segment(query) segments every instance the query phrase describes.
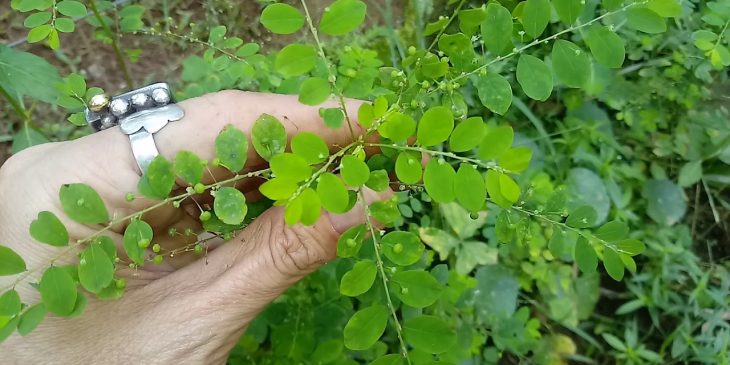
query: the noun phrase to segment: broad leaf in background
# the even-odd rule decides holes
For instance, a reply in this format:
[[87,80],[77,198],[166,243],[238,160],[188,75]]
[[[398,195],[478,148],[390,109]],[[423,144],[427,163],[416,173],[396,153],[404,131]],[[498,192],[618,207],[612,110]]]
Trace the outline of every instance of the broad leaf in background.
[[32,127],[27,126],[20,129],[13,137],[13,141],[11,149],[11,153],[15,154],[27,148],[37,145],[49,142],[48,138],[47,138],[37,130]]
[[59,95],[55,86],[63,81],[56,69],[44,59],[33,54],[26,52],[18,51],[0,44],[0,87],[4,88],[12,96],[27,96],[48,103],[54,103]]
[[670,180],[650,180],[645,185],[643,191],[643,195],[647,202],[647,214],[655,221],[663,225],[670,226],[678,222],[684,215],[687,209],[686,198],[682,189]]

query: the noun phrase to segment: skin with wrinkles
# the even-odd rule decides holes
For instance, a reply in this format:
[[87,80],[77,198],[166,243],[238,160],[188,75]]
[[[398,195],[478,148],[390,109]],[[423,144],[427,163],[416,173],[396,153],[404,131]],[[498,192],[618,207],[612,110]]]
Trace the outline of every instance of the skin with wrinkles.
[[[283,207],[274,207],[265,212],[228,243],[212,242],[212,249],[205,256],[181,255],[165,260],[162,265],[148,264],[136,270],[120,267],[117,275],[128,280],[127,290],[121,300],[101,301],[91,298],[84,314],[76,318],[64,319],[49,316],[40,327],[24,338],[15,334],[0,345],[4,364],[135,363],[155,364],[184,363],[224,364],[229,352],[248,325],[266,306],[289,287],[335,256],[337,236],[348,228],[364,221],[364,213],[359,205],[344,215],[325,215],[312,227],[284,224]],[[13,156],[0,170],[0,242],[22,255],[30,269],[46,267],[60,249],[34,242],[26,230],[38,211],[48,210],[59,216],[68,229],[71,241],[85,237],[102,227],[81,225],[65,218],[58,199],[58,190],[63,183],[83,182],[95,188],[102,197],[112,216],[120,217],[143,209],[154,202],[139,198],[130,203],[125,200],[126,193],[135,191],[139,178],[126,135],[113,128],[74,141],[39,145]],[[155,136],[162,155],[171,160],[180,149],[189,150],[205,159],[214,158],[214,139],[226,124],[232,124],[249,134],[254,121],[263,113],[274,115],[284,123],[290,136],[303,131],[318,133],[335,149],[348,143],[352,137],[347,127],[336,130],[324,128],[317,109],[299,104],[295,97],[234,91],[225,91],[180,102],[187,115],[182,120],[168,125]],[[155,242],[168,249],[185,245],[184,237],[171,238],[164,233],[171,227],[200,229],[196,213],[189,209],[175,209],[169,206],[149,212],[144,218],[155,230]],[[37,303],[40,294],[27,283],[38,281],[42,270],[38,270],[16,288],[25,302]],[[265,163],[250,146],[247,169],[265,168]],[[250,199],[258,196],[256,183],[243,183],[238,186]],[[108,234],[120,247],[125,226],[112,228]],[[226,172],[215,169],[206,181],[225,178]],[[367,190],[367,201],[387,198]],[[0,287],[8,287],[15,277],[1,277]],[[358,102],[348,102],[349,115],[354,116]]]

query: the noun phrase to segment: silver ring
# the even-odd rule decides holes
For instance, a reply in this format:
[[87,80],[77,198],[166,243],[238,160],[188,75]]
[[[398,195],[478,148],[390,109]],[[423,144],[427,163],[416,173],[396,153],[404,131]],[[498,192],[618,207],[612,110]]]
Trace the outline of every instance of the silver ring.
[[97,95],[91,98],[85,111],[85,115],[87,122],[95,132],[118,126],[122,132],[129,136],[132,151],[141,173],[145,174],[153,159],[159,154],[154,138],[155,134],[169,123],[182,119],[185,113],[175,102],[169,87],[167,83],[156,83],[111,98],[105,94]]

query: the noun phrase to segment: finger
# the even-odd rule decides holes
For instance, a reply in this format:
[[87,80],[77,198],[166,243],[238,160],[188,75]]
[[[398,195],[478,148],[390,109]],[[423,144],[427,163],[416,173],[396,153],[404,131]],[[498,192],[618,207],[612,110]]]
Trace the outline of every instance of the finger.
[[[297,281],[335,257],[337,241],[341,233],[353,226],[364,223],[365,215],[361,203],[349,212],[341,215],[324,214],[314,226],[288,225],[283,220],[284,207],[273,207],[258,218],[234,239],[209,254],[206,260],[200,260],[152,284],[168,287],[175,291],[195,293],[200,298],[206,298],[205,302],[223,319],[245,321],[250,320],[269,303]],[[392,195],[391,191],[380,193],[366,190],[366,202],[386,199]]]
[[[297,133],[306,131],[316,133],[322,137],[333,149],[350,143],[354,136],[359,136],[362,130],[356,120],[357,110],[360,102],[352,100],[346,103],[349,119],[352,123],[352,134],[348,125],[335,129],[325,127],[317,108],[300,104],[295,96],[256,93],[237,91],[223,91],[183,101],[179,104],[185,111],[185,117],[179,121],[170,123],[155,135],[156,144],[161,155],[171,161],[180,150],[191,151],[203,159],[209,160],[215,157],[215,140],[220,131],[228,124],[232,124],[250,136],[255,121],[263,114],[273,115],[282,122],[290,136]],[[101,172],[110,179],[114,179],[114,186],[123,192],[136,191],[136,186],[139,176],[128,138],[117,128],[111,128],[78,140],[66,147],[75,151],[78,158],[74,160],[90,174],[97,175]],[[247,167],[262,166],[265,162],[256,153],[253,146],[249,144]],[[223,170],[215,170],[214,174],[221,174]],[[323,106],[333,107],[337,105],[332,104]]]

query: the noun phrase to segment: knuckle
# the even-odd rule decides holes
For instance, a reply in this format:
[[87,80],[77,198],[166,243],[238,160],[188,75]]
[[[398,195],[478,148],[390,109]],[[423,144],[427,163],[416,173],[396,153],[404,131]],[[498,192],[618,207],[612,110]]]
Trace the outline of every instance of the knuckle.
[[330,257],[323,242],[327,240],[313,228],[301,225],[287,226],[282,223],[280,227],[276,227],[269,232],[270,241],[269,248],[273,265],[277,271],[286,276],[302,276],[311,272],[329,260]]

